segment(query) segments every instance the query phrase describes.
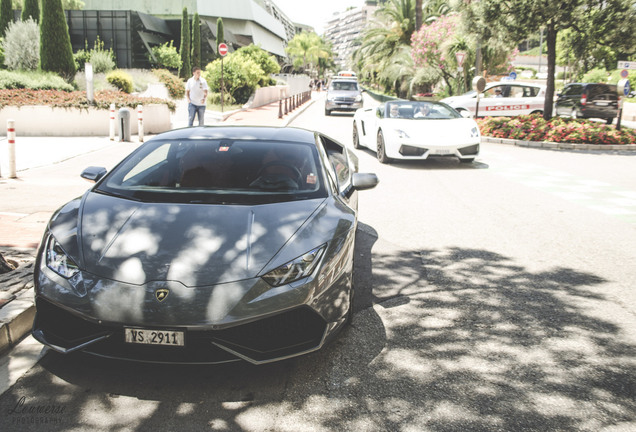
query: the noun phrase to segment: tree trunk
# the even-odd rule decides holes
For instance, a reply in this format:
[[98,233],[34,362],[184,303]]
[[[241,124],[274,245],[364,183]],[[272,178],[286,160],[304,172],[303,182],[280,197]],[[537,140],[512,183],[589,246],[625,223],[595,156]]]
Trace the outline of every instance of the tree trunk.
[[14,268],[10,263],[6,261],[2,254],[0,252],[0,274],[3,274],[8,272],[14,270]]
[[555,88],[556,45],[557,37],[557,32],[553,21],[548,22],[547,32],[548,66],[547,79],[546,94],[544,106],[544,119],[548,120],[552,118],[553,110],[553,103]]
[[415,3],[415,32],[418,32],[420,28],[422,25],[422,0],[416,0]]

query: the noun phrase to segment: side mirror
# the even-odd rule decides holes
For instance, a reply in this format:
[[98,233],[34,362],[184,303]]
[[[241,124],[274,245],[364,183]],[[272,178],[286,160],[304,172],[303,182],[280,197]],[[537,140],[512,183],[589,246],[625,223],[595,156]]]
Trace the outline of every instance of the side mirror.
[[81,177],[89,181],[93,182],[97,182],[106,175],[107,171],[104,167],[91,166],[87,168],[81,173]]
[[362,190],[374,188],[379,182],[378,177],[373,173],[354,173],[352,176],[352,183],[353,187],[357,190]]

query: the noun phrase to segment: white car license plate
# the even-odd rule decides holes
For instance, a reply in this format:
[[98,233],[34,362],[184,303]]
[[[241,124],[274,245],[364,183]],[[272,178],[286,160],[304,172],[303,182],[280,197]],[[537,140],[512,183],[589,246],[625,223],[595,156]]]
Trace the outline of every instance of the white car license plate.
[[180,331],[147,329],[139,328],[125,328],[125,343],[171,346],[185,346],[185,341],[184,332]]
[[432,149],[430,152],[430,154],[437,155],[446,155],[451,154],[451,151],[447,149]]

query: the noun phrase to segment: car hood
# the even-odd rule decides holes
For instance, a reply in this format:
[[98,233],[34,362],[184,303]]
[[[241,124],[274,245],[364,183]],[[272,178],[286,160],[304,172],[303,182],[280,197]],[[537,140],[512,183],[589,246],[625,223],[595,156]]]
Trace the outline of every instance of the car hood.
[[[141,203],[88,191],[76,212],[62,210],[58,221],[51,221],[51,231],[72,258],[76,260],[82,269],[100,277],[132,284],[142,284],[154,281],[177,281],[187,286],[202,286],[246,279],[256,276],[316,211],[325,199],[320,199],[251,206],[229,205]],[[72,227],[72,219],[78,221],[77,230]]]
[[360,95],[360,91],[344,90],[330,90],[328,93],[328,97],[349,97],[354,98],[359,95]]
[[406,142],[410,141],[420,143],[424,142],[442,145],[446,145],[465,142],[467,138],[470,138],[472,129],[478,127],[474,120],[467,118],[458,118],[454,119],[423,119],[419,120],[407,119],[391,119],[383,128],[383,132],[387,132],[397,134],[399,130],[407,133],[409,139],[399,139]]

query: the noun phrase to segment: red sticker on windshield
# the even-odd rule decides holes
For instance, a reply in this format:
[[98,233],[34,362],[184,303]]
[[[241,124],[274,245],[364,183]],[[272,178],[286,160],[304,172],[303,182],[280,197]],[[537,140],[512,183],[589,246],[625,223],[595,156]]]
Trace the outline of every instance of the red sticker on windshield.
[[309,174],[308,176],[307,174],[306,183],[309,184],[316,184],[316,182],[317,180],[315,175],[313,174]]

